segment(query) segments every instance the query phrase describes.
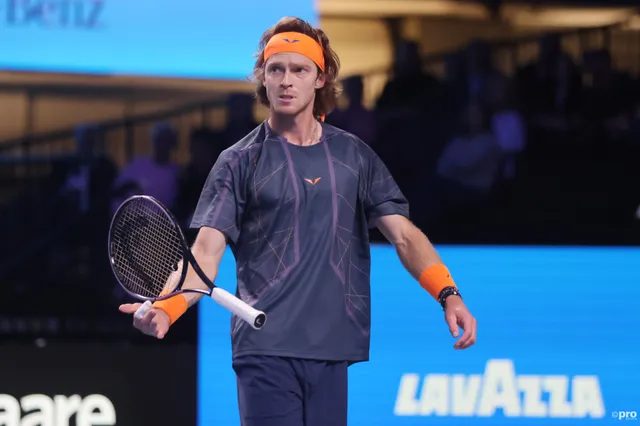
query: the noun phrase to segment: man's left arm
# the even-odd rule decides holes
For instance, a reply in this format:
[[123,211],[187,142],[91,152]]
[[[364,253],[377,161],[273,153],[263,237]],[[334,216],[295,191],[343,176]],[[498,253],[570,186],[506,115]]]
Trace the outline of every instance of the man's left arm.
[[453,347],[457,349],[466,349],[475,343],[477,322],[466,307],[447,268],[426,235],[404,216],[397,214],[381,216],[377,219],[375,224],[387,239],[395,248],[399,258],[405,268],[433,298],[442,304],[445,311],[445,319],[454,338],[458,338],[458,326],[464,330],[463,334]]

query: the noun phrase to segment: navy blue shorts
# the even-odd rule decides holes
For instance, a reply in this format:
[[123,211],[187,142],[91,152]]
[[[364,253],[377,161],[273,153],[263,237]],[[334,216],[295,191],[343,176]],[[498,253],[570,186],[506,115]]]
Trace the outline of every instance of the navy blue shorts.
[[252,356],[239,357],[233,361],[233,366],[237,379],[241,426],[347,426],[347,402],[348,362],[332,362],[269,356]]

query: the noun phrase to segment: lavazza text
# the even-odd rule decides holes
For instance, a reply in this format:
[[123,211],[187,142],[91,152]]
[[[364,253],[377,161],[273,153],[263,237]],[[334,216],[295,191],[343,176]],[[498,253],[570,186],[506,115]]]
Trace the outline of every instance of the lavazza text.
[[506,417],[565,418],[601,418],[605,416],[605,408],[598,376],[585,375],[572,377],[559,375],[516,375],[513,360],[503,359],[492,359],[487,362],[483,375],[462,375],[430,374],[423,378],[416,374],[404,374],[401,378],[394,411],[396,416],[434,416],[493,417],[499,410]]
[[[24,426],[29,425],[52,426],[108,426],[116,424],[116,412],[113,404],[106,396],[97,394],[89,395],[83,398],[78,395],[67,396],[61,395],[50,396],[41,394],[33,394],[24,396],[18,399],[10,395],[0,393],[0,426]],[[71,419],[75,418],[75,422]]]

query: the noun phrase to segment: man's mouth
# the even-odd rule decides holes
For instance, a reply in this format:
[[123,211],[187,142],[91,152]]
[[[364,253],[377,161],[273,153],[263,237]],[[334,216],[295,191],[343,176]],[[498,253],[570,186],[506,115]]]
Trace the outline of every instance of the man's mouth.
[[289,95],[281,95],[278,97],[282,100],[292,100],[293,98],[293,96]]

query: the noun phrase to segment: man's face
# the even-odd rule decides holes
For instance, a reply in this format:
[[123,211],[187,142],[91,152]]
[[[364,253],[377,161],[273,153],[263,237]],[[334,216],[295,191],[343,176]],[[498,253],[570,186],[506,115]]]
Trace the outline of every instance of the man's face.
[[264,84],[272,111],[287,115],[295,115],[314,103],[315,96],[315,90],[324,86],[324,76],[318,76],[318,69],[314,62],[301,54],[284,52],[271,56],[265,65]]

